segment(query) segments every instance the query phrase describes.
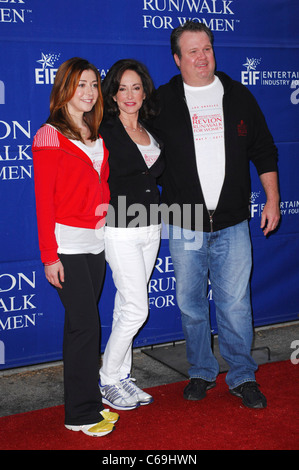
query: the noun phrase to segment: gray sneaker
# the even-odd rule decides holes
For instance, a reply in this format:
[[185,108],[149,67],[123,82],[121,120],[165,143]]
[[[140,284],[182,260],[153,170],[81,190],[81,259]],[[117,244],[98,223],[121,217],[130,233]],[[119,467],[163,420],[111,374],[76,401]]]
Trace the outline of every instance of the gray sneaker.
[[124,379],[120,380],[120,384],[121,386],[129,395],[140,403],[140,405],[145,405],[149,404],[153,402],[153,397],[142,390],[134,383],[135,381],[136,380],[129,375]]
[[120,384],[114,385],[108,385],[102,386],[99,381],[99,385],[102,397],[102,402],[110,406],[115,409],[120,410],[131,410],[139,407],[139,402],[137,396],[132,396],[127,392],[125,390]]

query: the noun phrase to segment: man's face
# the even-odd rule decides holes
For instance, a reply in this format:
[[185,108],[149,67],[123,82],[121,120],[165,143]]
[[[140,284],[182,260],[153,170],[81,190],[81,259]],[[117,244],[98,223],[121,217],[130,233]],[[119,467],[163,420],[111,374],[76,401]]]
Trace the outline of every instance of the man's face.
[[214,79],[215,63],[214,52],[208,36],[205,32],[197,32],[185,31],[181,36],[179,42],[181,53],[181,59],[175,53],[174,57],[176,64],[179,68],[184,82],[188,85],[197,87],[209,85]]

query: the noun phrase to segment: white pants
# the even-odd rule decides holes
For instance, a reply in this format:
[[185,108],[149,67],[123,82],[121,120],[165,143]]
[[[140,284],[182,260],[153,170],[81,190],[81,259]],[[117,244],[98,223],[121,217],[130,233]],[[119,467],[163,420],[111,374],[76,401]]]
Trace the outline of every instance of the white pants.
[[115,300],[113,316],[112,331],[104,352],[102,366],[100,371],[101,385],[115,384],[130,374],[132,365],[132,347],[133,339],[148,317],[148,283],[155,264],[160,242],[161,226],[150,226],[148,227],[122,228],[105,227],[105,248],[106,258],[110,266],[115,286],[117,290]]

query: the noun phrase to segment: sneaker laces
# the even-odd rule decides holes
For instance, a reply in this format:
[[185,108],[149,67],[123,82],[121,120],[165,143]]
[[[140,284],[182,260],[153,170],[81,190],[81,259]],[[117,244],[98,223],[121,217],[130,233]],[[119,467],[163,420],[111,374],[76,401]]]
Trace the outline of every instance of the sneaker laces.
[[140,391],[140,389],[133,383],[137,380],[129,376],[124,379],[121,380],[121,383],[124,390],[131,395],[131,396],[139,393]]
[[107,385],[109,386],[104,386],[103,388],[104,390],[106,387],[105,393],[106,397],[113,402],[117,400],[117,399],[121,399],[126,398],[122,387],[118,385]]

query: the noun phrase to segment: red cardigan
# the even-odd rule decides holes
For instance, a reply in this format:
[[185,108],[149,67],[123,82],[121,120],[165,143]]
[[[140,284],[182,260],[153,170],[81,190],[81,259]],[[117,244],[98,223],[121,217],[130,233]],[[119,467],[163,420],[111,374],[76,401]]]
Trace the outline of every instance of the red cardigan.
[[[51,126],[45,125],[38,130],[32,145],[34,172],[36,203],[39,244],[43,263],[51,264],[59,259],[57,252],[57,244],[54,231],[56,222],[69,226],[94,229],[104,224],[110,197],[108,182],[109,171],[108,158],[108,151],[103,142],[104,150],[104,157],[100,174],[95,170],[89,157],[67,138]],[[102,203],[105,210],[98,208]]]

